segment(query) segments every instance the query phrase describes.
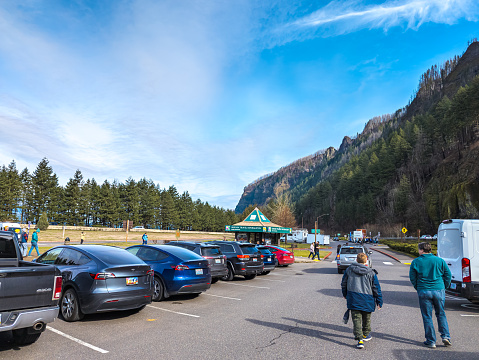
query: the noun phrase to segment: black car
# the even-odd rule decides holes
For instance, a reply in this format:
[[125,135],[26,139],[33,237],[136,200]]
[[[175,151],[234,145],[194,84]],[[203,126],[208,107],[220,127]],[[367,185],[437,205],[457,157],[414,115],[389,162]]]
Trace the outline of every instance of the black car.
[[135,309],[143,307],[152,302],[153,286],[153,272],[147,264],[137,257],[125,250],[117,247],[98,245],[83,245],[73,246],[69,245],[53,247],[34,261],[39,263],[55,265],[62,272],[63,282],[60,306],[60,313],[66,321],[76,321],[81,319],[84,314],[99,312]]
[[227,275],[228,273],[226,258],[226,256],[222,254],[219,246],[208,243],[201,242],[179,241],[173,241],[175,242],[170,242],[166,245],[176,246],[184,248],[194,252],[199,255],[208,260],[210,268],[212,280],[212,284],[216,282],[221,278]]
[[227,267],[228,271],[227,275],[222,278],[222,280],[231,281],[235,275],[241,275],[245,277],[245,279],[251,279],[255,278],[257,274],[261,274],[264,269],[264,265],[260,251],[252,244],[248,243],[232,241],[211,241],[207,244],[212,244],[219,245],[221,251],[227,258]]
[[264,269],[263,270],[262,275],[264,275],[268,274],[273,270],[275,269],[276,265],[276,255],[272,252],[271,251],[269,247],[260,245],[256,245],[256,248],[260,251],[263,256]]

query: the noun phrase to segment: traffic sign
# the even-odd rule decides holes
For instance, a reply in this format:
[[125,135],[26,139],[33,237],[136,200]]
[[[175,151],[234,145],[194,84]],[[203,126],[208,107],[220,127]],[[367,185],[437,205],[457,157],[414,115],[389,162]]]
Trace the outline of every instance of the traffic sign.
[[404,227],[403,227],[401,231],[405,234],[408,230]]

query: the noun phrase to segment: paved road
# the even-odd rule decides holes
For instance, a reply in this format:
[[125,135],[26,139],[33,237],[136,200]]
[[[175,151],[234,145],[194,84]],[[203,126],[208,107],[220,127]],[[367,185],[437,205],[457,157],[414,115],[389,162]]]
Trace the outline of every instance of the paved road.
[[373,253],[373,266],[378,270],[385,302],[383,309],[372,314],[373,338],[363,350],[356,349],[352,334],[352,324],[342,324],[342,318],[345,308],[339,285],[341,279],[333,259],[321,262],[296,264],[275,270],[271,274],[248,281],[238,278],[231,282],[218,282],[207,292],[197,297],[176,297],[147,307],[141,311],[90,315],[80,322],[69,323],[57,319],[35,344],[20,348],[12,346],[7,335],[0,335],[0,358],[25,360],[42,358],[57,359],[184,359],[349,359],[354,358],[362,359],[477,359],[479,350],[479,307],[462,300],[447,300],[446,306],[453,342],[453,348],[444,348],[441,344],[435,351],[422,347],[423,331],[416,293],[409,283],[408,276],[409,266],[395,261],[379,253]]

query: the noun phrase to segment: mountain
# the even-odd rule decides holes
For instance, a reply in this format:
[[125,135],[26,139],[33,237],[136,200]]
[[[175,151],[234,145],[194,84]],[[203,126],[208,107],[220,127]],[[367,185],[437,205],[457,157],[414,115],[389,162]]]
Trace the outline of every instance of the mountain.
[[381,229],[394,232],[398,224],[408,223],[415,229],[425,229],[432,232],[442,218],[458,216],[479,216],[479,193],[478,188],[479,178],[477,161],[479,126],[479,44],[475,39],[463,54],[447,61],[440,66],[435,65],[421,76],[416,94],[408,105],[392,114],[374,118],[367,123],[363,131],[354,138],[345,137],[337,150],[332,147],[296,161],[246,186],[235,210],[238,214],[251,204],[263,206],[282,192],[289,193],[294,204],[297,220],[303,220],[310,227],[319,214],[330,214],[323,219],[323,227],[339,231],[348,231],[352,228],[368,225],[370,229]]

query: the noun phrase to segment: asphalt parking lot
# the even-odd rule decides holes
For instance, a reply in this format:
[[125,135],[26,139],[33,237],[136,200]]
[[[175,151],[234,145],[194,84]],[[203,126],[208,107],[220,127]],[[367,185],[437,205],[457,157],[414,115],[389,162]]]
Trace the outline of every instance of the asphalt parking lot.
[[453,348],[426,349],[422,346],[423,330],[416,294],[407,277],[410,266],[393,261],[384,255],[374,253],[372,266],[378,269],[385,303],[384,308],[372,315],[373,338],[363,350],[356,350],[352,334],[352,323],[345,325],[341,320],[346,306],[340,291],[341,276],[337,272],[334,260],[311,263],[296,263],[288,267],[278,268],[268,275],[249,280],[238,277],[232,282],[219,281],[206,292],[198,296],[178,296],[146,306],[144,310],[88,315],[80,322],[68,323],[58,319],[52,323],[36,343],[23,347],[16,347],[9,342],[8,335],[0,336],[0,359],[141,359],[145,358],[180,359],[188,358],[201,359],[332,359],[336,358],[399,359],[425,359],[433,356],[437,359],[476,359],[479,346],[478,322],[479,318],[479,307],[461,299],[447,299],[446,306],[453,342]]

